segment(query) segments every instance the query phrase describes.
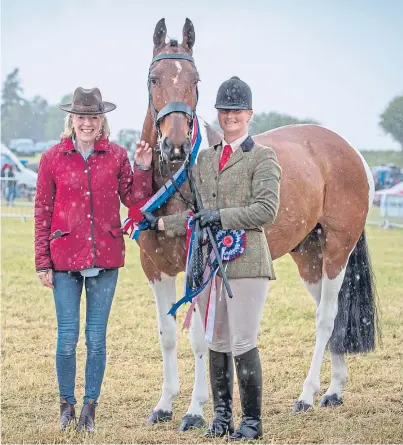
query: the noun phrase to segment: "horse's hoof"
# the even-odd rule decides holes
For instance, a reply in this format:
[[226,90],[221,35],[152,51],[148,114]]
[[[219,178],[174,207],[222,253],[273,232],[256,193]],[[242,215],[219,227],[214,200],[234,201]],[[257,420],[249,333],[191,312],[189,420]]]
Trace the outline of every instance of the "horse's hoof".
[[202,416],[198,415],[186,414],[182,419],[182,421],[178,429],[179,433],[180,432],[188,431],[190,429],[196,429],[203,428],[206,424]]
[[339,406],[343,404],[343,399],[335,393],[331,395],[325,395],[321,398],[320,405],[322,407],[334,407]]
[[152,425],[150,424],[155,424],[160,422],[164,422],[171,421],[172,419],[172,412],[160,410],[156,411],[153,411],[151,415],[147,421],[147,424]]
[[297,400],[292,408],[292,412],[295,413],[301,412],[305,412],[312,408],[312,405],[306,403],[302,400]]

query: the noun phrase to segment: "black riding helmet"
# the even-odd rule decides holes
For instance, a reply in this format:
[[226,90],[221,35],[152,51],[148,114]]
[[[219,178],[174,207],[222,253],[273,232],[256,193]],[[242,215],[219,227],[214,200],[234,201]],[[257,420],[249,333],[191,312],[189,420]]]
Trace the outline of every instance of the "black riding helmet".
[[222,83],[218,90],[215,107],[217,109],[249,110],[253,109],[252,108],[252,93],[250,87],[237,76],[233,76],[228,80]]

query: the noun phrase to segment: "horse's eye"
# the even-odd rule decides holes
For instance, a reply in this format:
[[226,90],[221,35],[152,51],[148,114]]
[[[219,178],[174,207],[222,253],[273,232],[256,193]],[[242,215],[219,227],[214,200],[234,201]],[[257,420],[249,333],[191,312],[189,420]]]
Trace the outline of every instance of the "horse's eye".
[[151,76],[150,81],[153,85],[155,85],[159,82],[158,81],[156,77],[152,77]]

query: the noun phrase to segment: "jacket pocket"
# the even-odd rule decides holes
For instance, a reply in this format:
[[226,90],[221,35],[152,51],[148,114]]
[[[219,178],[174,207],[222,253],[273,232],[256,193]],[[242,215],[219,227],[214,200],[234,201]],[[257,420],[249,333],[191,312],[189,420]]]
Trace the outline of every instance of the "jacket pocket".
[[114,238],[116,238],[120,236],[123,236],[124,232],[123,228],[119,227],[120,228],[113,228],[109,230],[109,231]]
[[70,234],[70,231],[63,231],[59,229],[49,235],[49,240],[54,240],[58,238],[66,236]]

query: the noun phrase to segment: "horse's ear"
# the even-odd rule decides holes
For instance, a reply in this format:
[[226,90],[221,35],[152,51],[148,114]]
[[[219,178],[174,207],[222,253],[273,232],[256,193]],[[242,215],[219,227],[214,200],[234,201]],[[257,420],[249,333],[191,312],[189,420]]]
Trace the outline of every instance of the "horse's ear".
[[186,19],[185,24],[183,28],[183,37],[182,46],[186,47],[190,50],[191,50],[195,42],[195,33],[193,24],[191,20],[187,18]]
[[214,129],[214,128],[204,120],[204,124],[207,136],[208,143],[209,147],[217,144],[223,139],[223,135],[218,131]]
[[156,47],[161,47],[164,43],[165,45],[165,40],[167,32],[167,29],[165,23],[165,19],[163,18],[159,20],[155,28],[153,39],[155,48]]

